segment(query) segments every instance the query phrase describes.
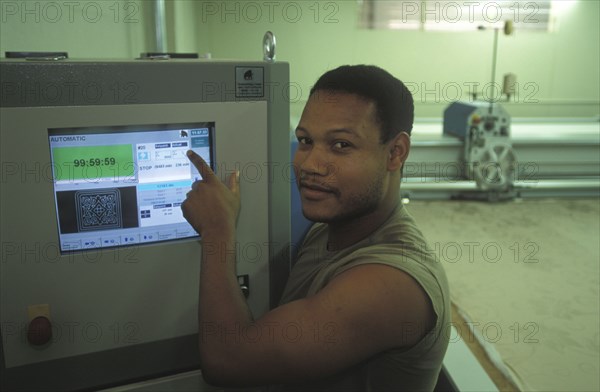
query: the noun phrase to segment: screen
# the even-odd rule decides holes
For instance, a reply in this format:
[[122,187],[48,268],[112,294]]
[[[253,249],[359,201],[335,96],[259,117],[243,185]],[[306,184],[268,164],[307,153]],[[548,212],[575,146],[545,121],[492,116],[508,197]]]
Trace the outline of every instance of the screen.
[[200,174],[187,158],[186,153],[189,148],[199,154],[209,165],[213,166],[213,140],[215,128],[215,122],[189,124],[124,126],[48,129],[52,165],[55,201],[61,252],[149,243],[198,236],[195,231],[184,218],[180,207],[195,180],[200,179]]

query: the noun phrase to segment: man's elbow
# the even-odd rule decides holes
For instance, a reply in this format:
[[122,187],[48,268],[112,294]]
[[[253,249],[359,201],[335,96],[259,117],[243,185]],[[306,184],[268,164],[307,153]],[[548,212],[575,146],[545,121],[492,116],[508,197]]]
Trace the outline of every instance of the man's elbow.
[[227,385],[227,380],[220,374],[212,369],[202,367],[201,372],[204,382],[209,385],[215,387],[221,387],[223,388],[230,387],[230,385]]
[[202,377],[206,383],[212,386],[225,387],[225,385],[223,385],[227,380],[224,373],[226,372],[226,362],[220,360],[218,354],[213,352],[212,353],[200,344],[200,365]]
[[243,387],[247,386],[240,371],[244,370],[237,367],[238,358],[234,355],[227,355],[220,353],[211,353],[201,349],[200,360],[201,373],[203,378],[206,383],[212,386],[225,388],[236,387]]
[[230,369],[220,368],[222,369],[207,367],[201,367],[201,373],[205,383],[211,386],[221,388],[244,388],[258,386],[255,382],[249,380],[243,375],[235,372],[231,372]]
[[230,387],[229,383],[233,377],[227,375],[227,371],[226,367],[222,363],[218,364],[214,361],[209,359],[201,358],[201,373],[203,378],[206,383],[212,386],[219,387]]

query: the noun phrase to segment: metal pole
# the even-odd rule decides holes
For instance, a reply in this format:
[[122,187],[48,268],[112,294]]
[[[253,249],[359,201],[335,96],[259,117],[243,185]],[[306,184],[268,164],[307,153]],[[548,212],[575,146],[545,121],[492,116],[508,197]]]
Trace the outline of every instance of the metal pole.
[[496,68],[497,54],[498,32],[498,28],[494,28],[494,40],[493,53],[492,76],[491,80],[492,82],[491,86],[492,88],[492,97],[490,97],[489,115],[490,114],[492,113],[493,103],[495,96],[495,76]]
[[155,24],[156,46],[156,51],[160,53],[167,53],[166,34],[165,11],[165,4],[164,0],[155,0]]

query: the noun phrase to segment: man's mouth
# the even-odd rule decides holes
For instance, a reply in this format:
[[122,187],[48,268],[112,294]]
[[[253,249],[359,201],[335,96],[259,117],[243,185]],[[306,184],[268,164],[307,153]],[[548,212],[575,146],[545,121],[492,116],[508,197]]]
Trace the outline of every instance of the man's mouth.
[[337,191],[333,188],[320,184],[301,181],[299,186],[301,195],[306,198],[312,200],[320,200],[329,197],[333,195],[337,195]]

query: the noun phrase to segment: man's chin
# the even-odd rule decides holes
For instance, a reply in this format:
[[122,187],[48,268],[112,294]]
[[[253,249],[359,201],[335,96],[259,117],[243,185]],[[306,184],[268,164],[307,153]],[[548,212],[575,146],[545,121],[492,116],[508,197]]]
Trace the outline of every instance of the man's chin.
[[316,222],[328,224],[344,224],[351,223],[357,219],[364,217],[376,211],[378,204],[361,205],[363,206],[358,205],[352,208],[341,208],[341,205],[332,205],[332,203],[312,203],[303,201],[302,208],[302,212],[305,218],[313,222]]
[[313,222],[324,223],[329,223],[334,220],[335,220],[335,216],[329,212],[329,213],[322,211],[316,211],[312,209],[303,208],[302,211],[304,217],[309,220]]

